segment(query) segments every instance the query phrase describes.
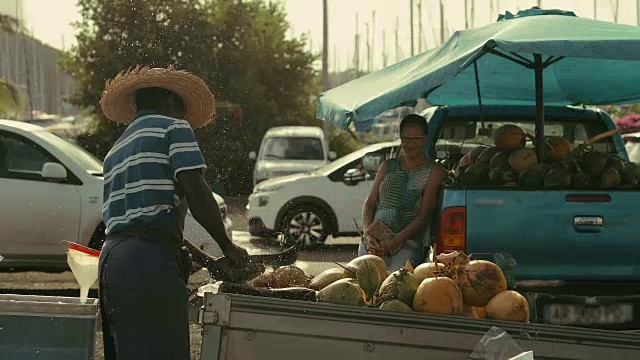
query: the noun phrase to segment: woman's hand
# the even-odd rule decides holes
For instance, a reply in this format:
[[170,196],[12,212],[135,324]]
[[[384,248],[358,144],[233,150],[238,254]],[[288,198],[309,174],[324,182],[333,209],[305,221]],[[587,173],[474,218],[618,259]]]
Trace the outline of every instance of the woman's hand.
[[364,233],[363,238],[368,255],[369,254],[375,255],[378,256],[383,256],[384,252],[382,248],[378,242],[372,237]]
[[403,246],[405,241],[401,238],[397,236],[392,239],[393,240],[387,241],[382,243],[381,246],[384,252],[384,254],[389,255],[393,255]]

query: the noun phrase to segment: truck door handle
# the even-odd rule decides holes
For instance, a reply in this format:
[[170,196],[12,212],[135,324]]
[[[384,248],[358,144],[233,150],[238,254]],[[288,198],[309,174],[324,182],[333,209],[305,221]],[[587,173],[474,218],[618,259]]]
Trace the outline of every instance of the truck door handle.
[[592,233],[601,232],[603,227],[604,220],[601,216],[575,216],[573,223],[574,227],[577,232],[583,232]]

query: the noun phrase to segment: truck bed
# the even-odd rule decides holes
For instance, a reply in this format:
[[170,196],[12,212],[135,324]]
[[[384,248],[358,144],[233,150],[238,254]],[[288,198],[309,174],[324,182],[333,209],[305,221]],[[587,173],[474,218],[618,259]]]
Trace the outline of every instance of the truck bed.
[[199,314],[199,321],[203,327],[201,359],[303,359],[307,360],[348,359],[468,359],[479,340],[493,326],[497,326],[510,334],[524,351],[532,350],[536,359],[640,359],[640,334],[538,324],[529,324],[473,319],[458,317],[392,312],[368,308],[237,295],[219,294],[207,292],[204,299],[204,305]]

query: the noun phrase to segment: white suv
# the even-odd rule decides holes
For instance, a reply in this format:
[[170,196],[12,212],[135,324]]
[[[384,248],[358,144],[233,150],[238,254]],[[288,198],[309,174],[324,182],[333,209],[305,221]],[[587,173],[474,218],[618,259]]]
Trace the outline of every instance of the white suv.
[[[38,126],[12,120],[0,120],[0,206],[0,254],[5,258],[0,263],[0,267],[40,266],[47,267],[66,267],[66,246],[61,240],[67,240],[100,249],[105,236],[102,220],[103,168],[102,162],[80,147]],[[232,222],[226,215],[226,205],[220,196],[214,194],[224,216],[227,232],[231,235]],[[205,251],[215,249],[211,238],[193,242]]]
[[301,239],[305,246],[313,246],[322,245],[328,236],[351,236],[359,234],[354,219],[361,228],[362,207],[373,183],[373,177],[365,172],[361,160],[366,153],[377,151],[385,152],[388,157],[393,157],[399,149],[400,141],[393,141],[372,145],[349,154],[312,172],[290,175],[267,180],[258,184],[249,197],[247,208],[251,236],[269,236],[276,232],[282,232],[290,243]]

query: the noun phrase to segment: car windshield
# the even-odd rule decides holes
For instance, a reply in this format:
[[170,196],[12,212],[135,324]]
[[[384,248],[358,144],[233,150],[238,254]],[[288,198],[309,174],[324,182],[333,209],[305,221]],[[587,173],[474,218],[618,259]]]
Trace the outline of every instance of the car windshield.
[[[326,175],[330,174],[340,168],[358,159],[358,158],[362,158],[365,154],[385,148],[385,145],[390,146],[394,143],[388,143],[384,145],[382,144],[371,145],[346,155],[322,167],[318,168],[315,172],[319,174]],[[395,145],[399,147],[399,142]]]
[[265,141],[261,159],[266,160],[278,159],[287,160],[324,160],[324,153],[321,140],[319,138],[311,137],[268,137]]
[[96,176],[101,176],[103,171],[103,162],[81,147],[74,143],[64,139],[48,131],[45,130],[37,132],[39,136],[51,143],[56,147],[60,149],[67,154],[79,164],[88,174]]

